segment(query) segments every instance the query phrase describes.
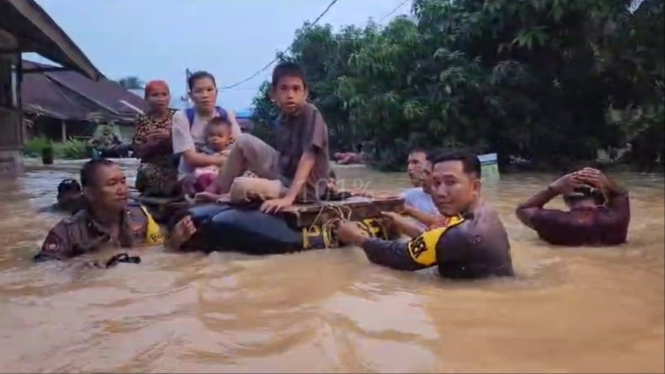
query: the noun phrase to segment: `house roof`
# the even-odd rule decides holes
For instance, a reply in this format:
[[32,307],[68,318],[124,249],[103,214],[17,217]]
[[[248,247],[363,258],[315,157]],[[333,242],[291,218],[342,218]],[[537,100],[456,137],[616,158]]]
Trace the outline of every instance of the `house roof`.
[[102,74],[58,25],[34,0],[0,0],[0,28],[12,37],[14,46],[8,50],[0,51],[8,53],[29,52],[35,52],[67,68],[77,70],[91,79],[96,80],[102,78]]
[[[35,114],[64,120],[113,121],[124,123],[132,122],[139,110],[143,109],[145,104],[142,98],[126,90],[116,82],[103,78],[98,81],[94,81],[75,71],[43,71],[24,75],[21,87],[22,106],[24,111]],[[47,68],[51,66],[29,61],[23,61],[24,68],[33,69],[41,69]]]

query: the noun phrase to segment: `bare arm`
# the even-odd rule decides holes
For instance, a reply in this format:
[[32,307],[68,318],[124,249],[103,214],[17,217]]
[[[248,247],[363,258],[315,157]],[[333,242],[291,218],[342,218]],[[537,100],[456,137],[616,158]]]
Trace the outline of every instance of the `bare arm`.
[[294,178],[293,182],[290,187],[285,197],[286,198],[291,201],[294,201],[298,194],[301,190],[307,179],[315,163],[315,153],[312,151],[304,152],[299,162]]
[[[328,134],[327,126],[321,114],[318,110],[312,110],[306,115],[311,116],[308,120],[310,125],[309,130],[303,135],[302,142],[304,152],[299,161],[293,182],[285,197],[288,201],[294,201],[306,182],[308,177],[314,166],[316,161],[316,152],[321,152],[324,148],[328,146],[327,142]],[[311,105],[308,109],[312,109]]]
[[414,238],[420,235],[423,231],[422,227],[421,227],[417,225],[412,222],[409,222],[405,220],[402,220],[399,224],[399,228],[403,233],[411,238]]
[[533,220],[541,211],[545,210],[544,206],[553,199],[559,195],[559,192],[550,186],[547,187],[547,188],[535,194],[519,205],[516,211],[516,215],[521,222],[530,228],[535,229],[535,226]]
[[138,141],[135,139],[132,145],[134,151],[138,156],[142,158],[147,156],[153,153],[171,153],[171,140],[169,136],[159,135],[153,136],[148,136],[145,142]]
[[429,214],[421,211],[413,207],[406,205],[406,209],[405,213],[418,221],[424,225],[429,227],[436,224],[441,220],[441,216]]
[[611,178],[607,178],[607,182],[605,187],[605,191],[608,199],[607,206],[610,210],[615,211],[629,211],[629,198],[627,190],[626,190],[619,185]]
[[423,228],[414,222],[406,219],[402,216],[394,212],[382,212],[382,216],[387,220],[388,224],[392,225],[397,231],[412,238],[419,236],[423,232]]
[[607,197],[606,207],[609,214],[609,219],[606,223],[613,227],[611,236],[615,236],[613,242],[617,243],[621,243],[625,242],[631,217],[629,197],[627,191],[616,183],[615,181],[596,169],[590,168],[586,168],[579,172],[579,177],[587,183],[603,191]]

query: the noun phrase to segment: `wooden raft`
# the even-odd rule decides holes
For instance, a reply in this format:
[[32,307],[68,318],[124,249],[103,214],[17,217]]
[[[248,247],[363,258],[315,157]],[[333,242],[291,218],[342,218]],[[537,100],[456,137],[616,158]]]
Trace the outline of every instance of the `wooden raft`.
[[[346,212],[351,211],[350,221],[360,221],[367,218],[373,218],[380,217],[381,211],[392,212],[400,212],[403,208],[404,200],[397,197],[395,198],[389,198],[369,200],[358,200],[330,202],[330,204],[342,206],[342,211]],[[321,225],[331,220],[339,217],[339,210],[326,205],[314,204],[306,205],[294,205],[285,209],[283,212],[290,224],[299,228],[314,225]]]
[[[350,210],[350,219],[353,221],[360,221],[367,218],[375,218],[380,216],[381,211],[394,212],[400,212],[403,208],[404,200],[398,197],[393,198],[369,199],[360,198],[356,200],[352,199],[348,200],[329,202],[323,205],[319,204],[297,204],[283,210],[282,214],[290,225],[297,228],[308,227],[314,224],[321,225],[328,221],[339,217],[340,211],[347,215]],[[152,208],[158,216],[156,219],[161,220],[167,220],[170,215],[181,209],[186,209],[192,206],[189,202],[178,198],[163,198],[136,196],[132,196],[132,198],[144,205]],[[334,208],[329,205],[335,205],[340,208]]]

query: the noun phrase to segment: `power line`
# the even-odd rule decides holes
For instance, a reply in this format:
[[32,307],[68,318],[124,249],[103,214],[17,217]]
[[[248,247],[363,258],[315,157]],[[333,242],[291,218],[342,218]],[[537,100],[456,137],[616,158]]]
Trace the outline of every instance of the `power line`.
[[380,19],[379,22],[379,23],[386,19],[388,17],[393,14],[401,8],[406,4],[412,0],[406,0],[404,1],[391,11]]
[[[271,65],[279,60],[279,55],[271,61],[262,68],[247,78],[241,81],[234,84],[227,86],[219,88],[225,90],[231,89],[236,87],[252,79],[270,67]],[[316,18],[312,24],[310,24],[308,28],[311,28],[317,24],[318,22],[339,0],[332,0],[325,10]],[[291,44],[288,48],[283,51],[282,54],[285,53],[291,49],[293,44]]]

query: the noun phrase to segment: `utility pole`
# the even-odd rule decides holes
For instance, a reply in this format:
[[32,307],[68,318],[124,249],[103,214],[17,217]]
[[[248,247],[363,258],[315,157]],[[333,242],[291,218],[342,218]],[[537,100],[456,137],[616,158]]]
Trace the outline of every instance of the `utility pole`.
[[186,67],[185,76],[186,74],[185,85],[185,94],[179,98],[184,103],[185,107],[186,108],[190,108],[192,104],[191,103],[189,95],[189,88],[187,82],[191,74],[190,70]]

